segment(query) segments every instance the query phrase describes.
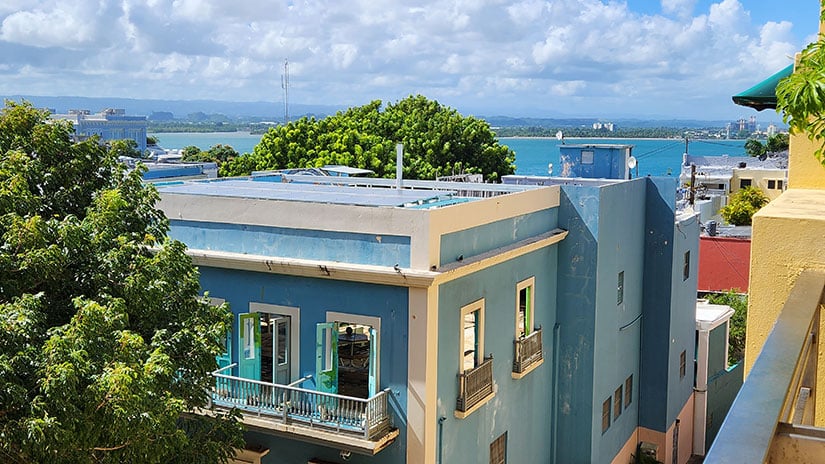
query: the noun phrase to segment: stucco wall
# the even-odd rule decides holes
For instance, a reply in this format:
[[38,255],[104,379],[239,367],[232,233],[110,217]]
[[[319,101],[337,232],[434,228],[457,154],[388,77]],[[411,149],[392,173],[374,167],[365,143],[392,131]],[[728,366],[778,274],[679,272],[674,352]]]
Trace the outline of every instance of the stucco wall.
[[[555,323],[556,267],[557,255],[556,246],[551,246],[442,284],[438,292],[438,416],[443,418],[443,438],[438,451],[443,463],[470,464],[489,461],[489,446],[492,441],[506,431],[508,435],[508,462],[549,462],[552,451],[551,441],[553,370],[553,327]],[[491,401],[462,420],[454,416],[458,391],[457,375],[460,369],[459,344],[461,329],[461,307],[481,299],[485,299],[485,312],[484,355],[494,355],[493,370],[495,396]],[[512,379],[516,308],[516,283],[535,276],[535,325],[543,328],[544,363],[521,379]]]
[[[229,303],[233,313],[233,347],[237,349],[237,314],[249,312],[249,303],[254,302],[300,308],[300,376],[315,375],[316,323],[324,322],[328,311],[376,317],[381,317],[380,376],[380,388],[390,388],[393,393],[391,404],[394,424],[401,431],[397,441],[374,458],[369,460],[354,456],[351,462],[363,462],[402,463],[406,461],[405,446],[406,439],[408,290],[404,288],[359,283],[227,270],[201,266],[201,285],[212,297],[223,298]],[[264,462],[286,462],[305,463],[309,458],[327,454],[331,450],[315,445],[309,445],[290,440],[278,439],[268,435],[258,434],[253,437],[259,443],[279,452],[268,455]],[[237,362],[238,350],[234,349],[232,361]]]

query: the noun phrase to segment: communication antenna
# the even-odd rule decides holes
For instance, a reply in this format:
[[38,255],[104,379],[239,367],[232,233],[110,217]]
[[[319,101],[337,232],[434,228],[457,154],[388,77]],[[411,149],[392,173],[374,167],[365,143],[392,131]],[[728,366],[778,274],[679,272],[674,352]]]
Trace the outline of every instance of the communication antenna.
[[289,74],[288,59],[285,59],[284,64],[284,72],[281,77],[281,82],[283,91],[284,111],[284,125],[288,124],[289,120],[288,102],[289,86]]
[[559,130],[555,135],[556,139],[562,142],[562,144],[564,143],[564,139],[563,134],[561,130]]

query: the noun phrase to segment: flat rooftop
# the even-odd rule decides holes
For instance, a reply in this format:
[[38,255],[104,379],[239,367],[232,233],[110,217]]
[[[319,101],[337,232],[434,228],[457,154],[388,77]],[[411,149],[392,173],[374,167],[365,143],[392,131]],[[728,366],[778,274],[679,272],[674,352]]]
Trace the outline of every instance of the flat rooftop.
[[291,201],[379,207],[394,207],[423,209],[441,207],[522,191],[540,188],[536,186],[409,180],[404,180],[401,189],[396,188],[396,179],[367,179],[363,178],[290,175],[278,175],[266,177],[246,177],[178,182],[158,185],[159,191],[164,194],[198,195],[237,198]]

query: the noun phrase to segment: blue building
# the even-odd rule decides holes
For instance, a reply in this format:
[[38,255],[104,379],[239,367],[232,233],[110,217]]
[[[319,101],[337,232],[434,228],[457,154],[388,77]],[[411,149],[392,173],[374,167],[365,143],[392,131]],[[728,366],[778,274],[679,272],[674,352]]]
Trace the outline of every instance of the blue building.
[[698,224],[695,218],[675,214],[675,179],[551,181],[549,186],[406,181],[400,190],[394,180],[283,175],[162,185],[160,207],[171,220],[171,236],[186,243],[201,273],[202,287],[216,303],[227,302],[235,316],[212,396],[215,406],[241,409],[248,443],[269,450],[261,462],[466,463],[493,462],[627,462],[642,443],[661,459],[690,453],[691,426],[684,422],[692,393],[695,301]]

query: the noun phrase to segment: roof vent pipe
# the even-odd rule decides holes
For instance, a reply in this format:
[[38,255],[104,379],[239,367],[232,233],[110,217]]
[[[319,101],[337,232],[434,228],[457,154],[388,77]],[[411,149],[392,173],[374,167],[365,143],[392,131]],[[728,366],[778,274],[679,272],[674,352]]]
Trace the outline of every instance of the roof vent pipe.
[[403,183],[403,143],[396,143],[396,153],[397,157],[396,162],[396,188],[401,191]]

